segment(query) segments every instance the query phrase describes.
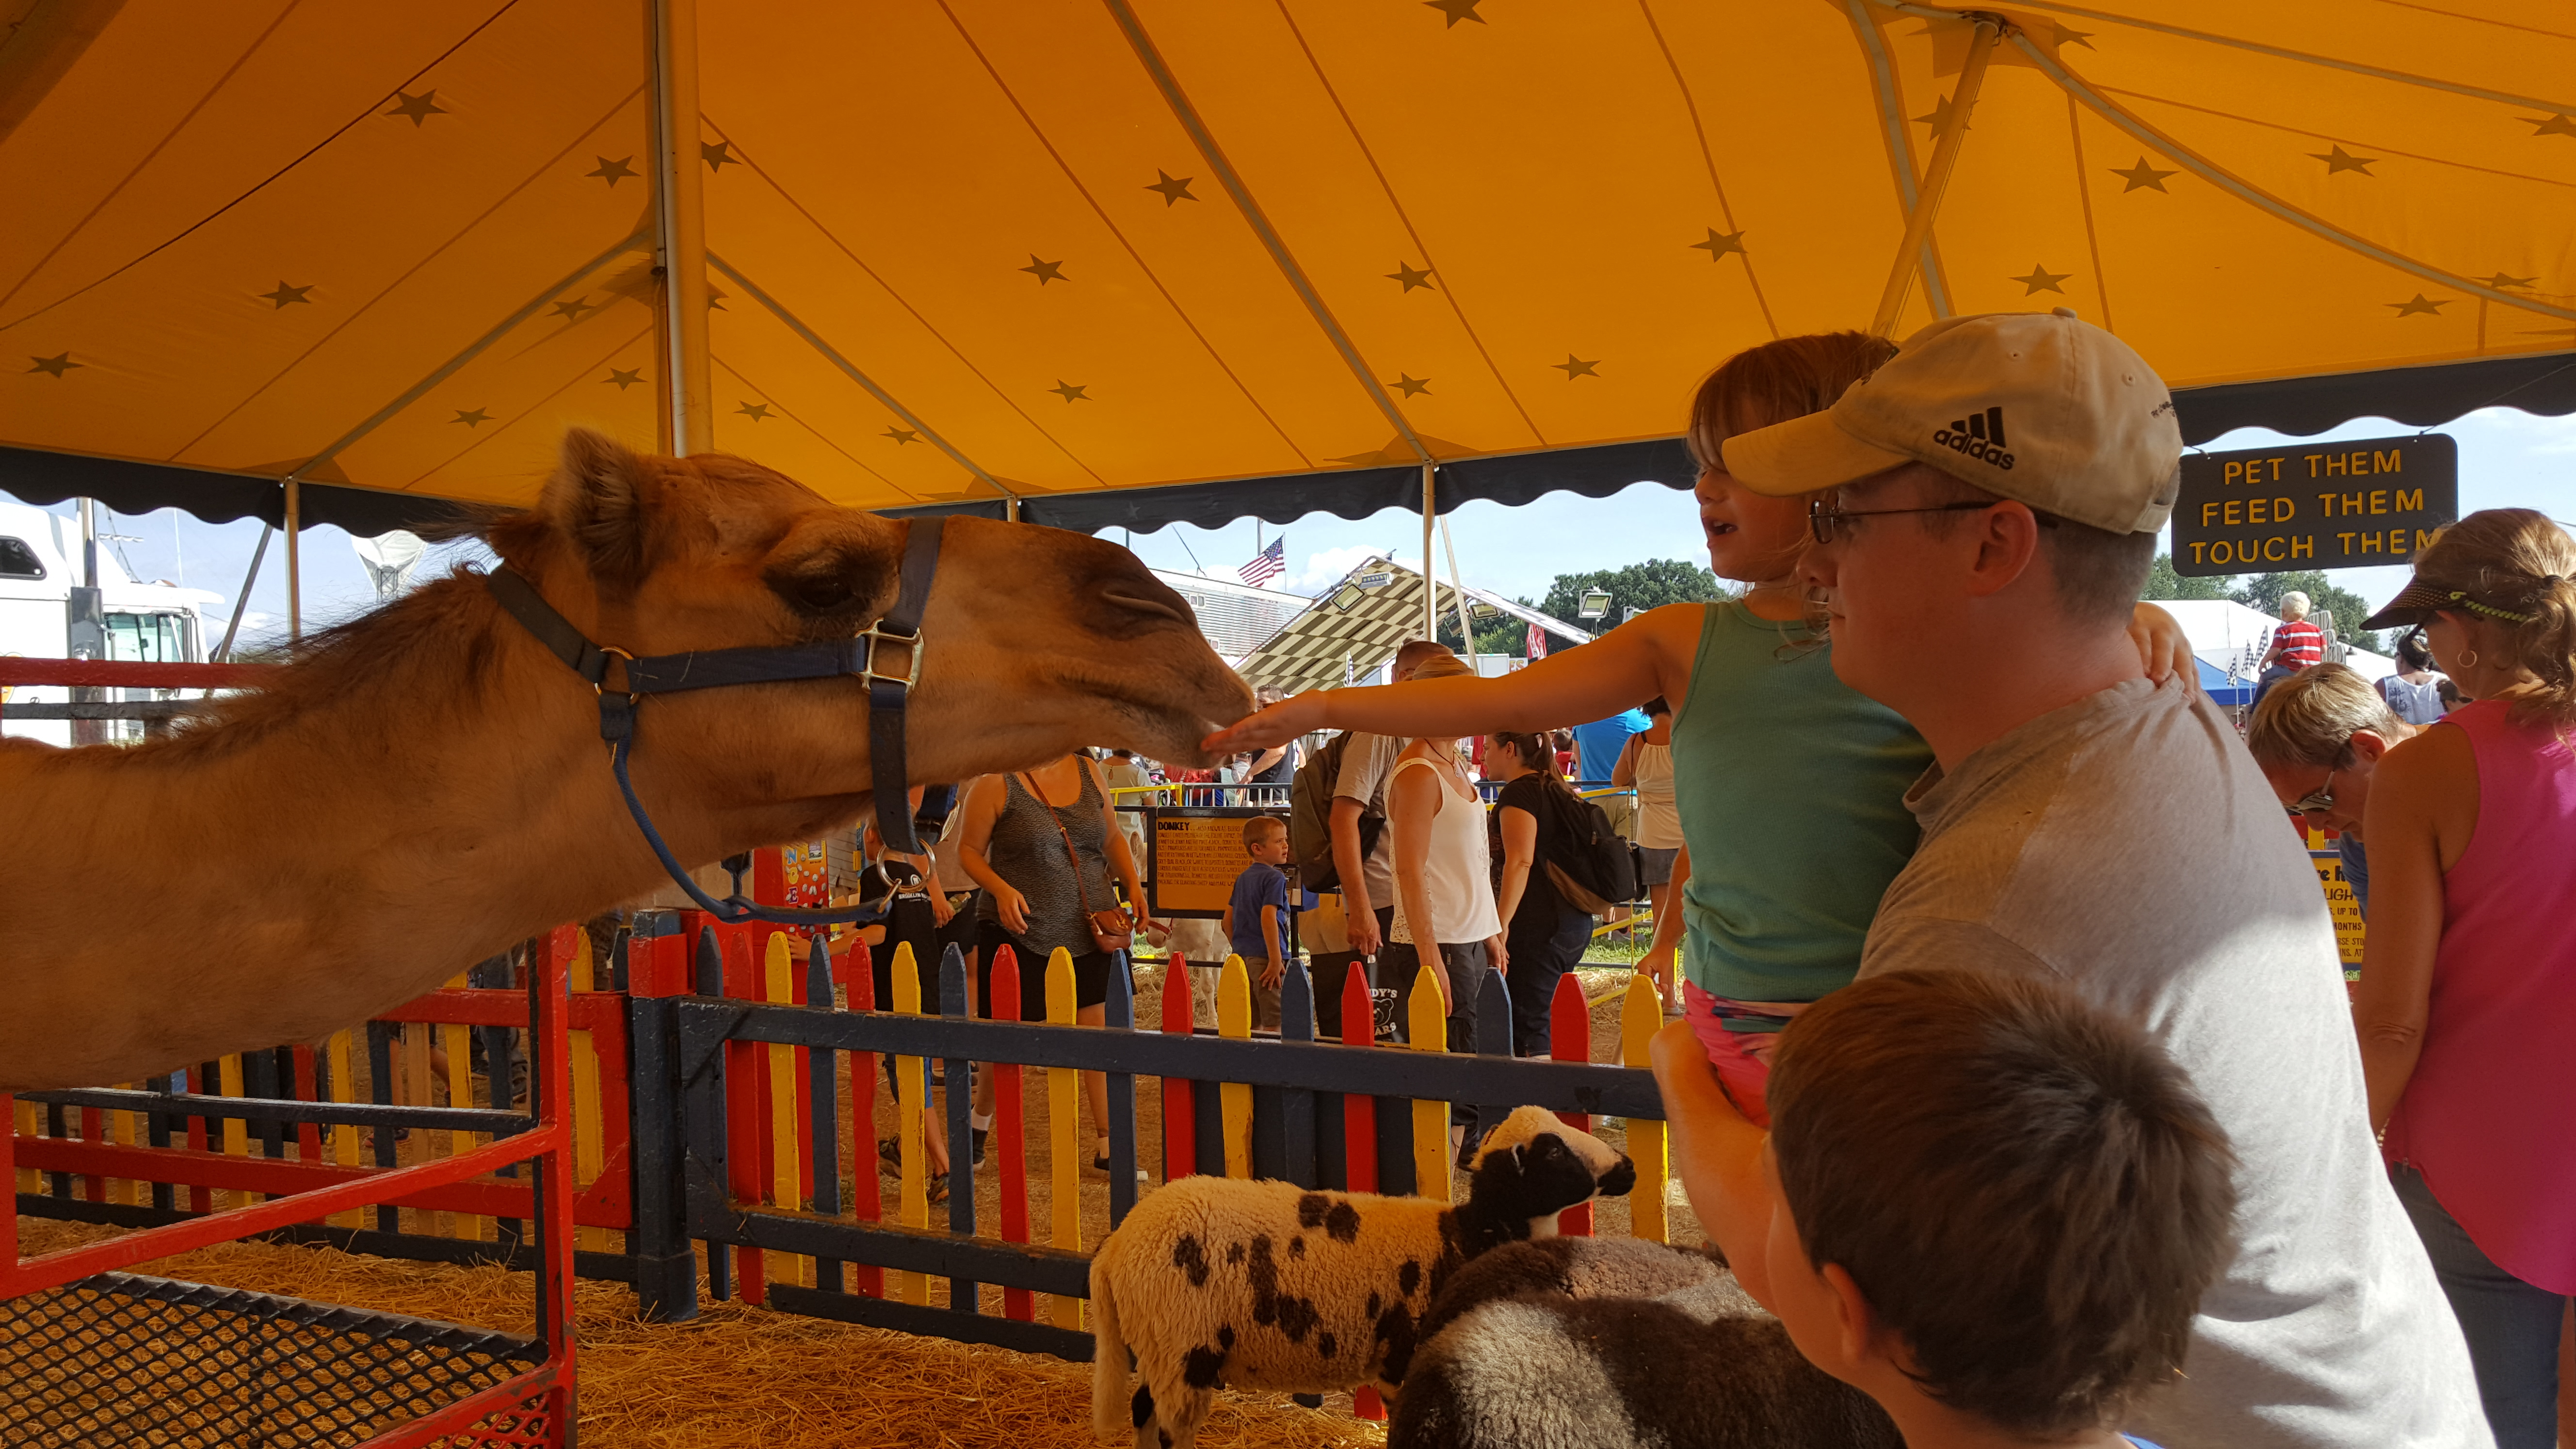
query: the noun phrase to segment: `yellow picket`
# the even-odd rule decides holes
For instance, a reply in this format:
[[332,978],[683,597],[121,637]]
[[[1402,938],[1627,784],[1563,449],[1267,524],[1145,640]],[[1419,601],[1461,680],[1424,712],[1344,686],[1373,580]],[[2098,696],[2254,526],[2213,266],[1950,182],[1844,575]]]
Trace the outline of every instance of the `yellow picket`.
[[[352,1032],[346,1029],[333,1033],[326,1045],[329,1067],[329,1099],[336,1103],[351,1103],[356,1100]],[[342,1167],[357,1167],[360,1162],[360,1135],[357,1126],[343,1123],[329,1127],[333,1161]],[[328,1221],[334,1226],[357,1228],[363,1226],[362,1210],[352,1209],[331,1216]]]
[[[1417,1099],[1413,1104],[1413,1145],[1418,1195],[1440,1201],[1453,1201],[1449,1129],[1450,1103]],[[1418,972],[1408,1003],[1409,1046],[1418,1051],[1445,1052],[1446,1014],[1440,979],[1432,963],[1426,959]]]
[[[1047,1068],[1054,1245],[1071,1252],[1081,1250],[1080,1185],[1081,1162],[1079,1074],[1072,1068]],[[1055,1025],[1073,1026],[1076,1017],[1074,973],[1070,951],[1060,947],[1051,953],[1046,972],[1047,1021]],[[1069,1295],[1052,1296],[1050,1314],[1056,1326],[1077,1331],[1082,1327],[1083,1300]]]
[[[771,1042],[765,1046],[769,1065],[773,1167],[772,1200],[776,1206],[792,1210],[804,1208],[797,1120],[795,1047]],[[795,955],[786,931],[771,934],[764,963],[765,999],[774,1004],[792,1004]],[[768,1254],[771,1280],[807,1285],[811,1274],[811,1259],[795,1255]]]
[[[29,1139],[38,1135],[40,1114],[36,1103],[20,1098],[14,1101],[13,1130],[20,1139]],[[20,1166],[16,1171],[15,1192],[32,1194],[43,1190],[42,1176],[34,1169]]]
[[[463,1024],[442,1023],[437,1027],[447,1058],[446,1077],[449,1106],[459,1108],[472,1107],[470,1028]],[[463,1239],[481,1240],[494,1236],[490,1219],[475,1214],[459,1214],[454,1217],[453,1236]],[[449,1155],[469,1154],[477,1145],[475,1132],[452,1129],[448,1134]],[[470,983],[462,972],[444,984],[449,989],[465,989]]]
[[[123,1111],[113,1111],[108,1114],[110,1140],[126,1147],[146,1145],[139,1114]],[[142,1179],[111,1180],[108,1191],[109,1201],[130,1203],[136,1206],[150,1206],[150,1184]],[[126,1084],[131,1087],[141,1084]]]
[[[1665,1122],[1660,1120],[1631,1117],[1625,1123],[1629,1155],[1635,1167],[1636,1181],[1629,1200],[1633,1236],[1660,1242],[1670,1241],[1666,1213],[1666,1192],[1670,1166]],[[1631,977],[1621,1009],[1622,1062],[1629,1067],[1650,1067],[1651,1040],[1664,1024],[1662,1001],[1650,976],[1639,972]]]
[[[586,1188],[604,1171],[606,1138],[600,1058],[593,1033],[587,1030],[568,1031],[568,1064],[571,1092],[574,1181],[577,1188]],[[576,931],[574,953],[567,967],[568,989],[576,993],[595,990],[596,967],[588,931]],[[580,1248],[603,1251],[613,1248],[608,1228],[593,1226],[576,1228],[576,1243]]]
[[[221,1096],[238,1098],[244,1095],[244,1071],[241,1057],[237,1054],[219,1058],[217,1090]],[[246,1120],[232,1116],[222,1122],[220,1137],[222,1153],[234,1156],[248,1156],[248,1132]],[[226,1192],[217,1199],[218,1206],[245,1206],[259,1199],[255,1196],[240,1192]]]
[[[1220,1087],[1221,1118],[1224,1149],[1224,1175],[1230,1178],[1251,1178],[1252,1087],[1247,1083],[1225,1082]],[[1251,1036],[1253,1015],[1250,973],[1241,956],[1229,953],[1219,979],[1217,1012],[1220,1036],[1247,1040]]]
[[[900,1146],[899,1213],[902,1224],[918,1229],[928,1228],[927,1173],[924,1115],[923,1057],[897,1056],[898,1133]],[[909,942],[898,943],[891,967],[894,991],[893,1009],[897,1014],[920,1016],[922,996],[918,965]],[[905,1271],[890,1272],[898,1299],[917,1305],[928,1305],[928,1275]]]

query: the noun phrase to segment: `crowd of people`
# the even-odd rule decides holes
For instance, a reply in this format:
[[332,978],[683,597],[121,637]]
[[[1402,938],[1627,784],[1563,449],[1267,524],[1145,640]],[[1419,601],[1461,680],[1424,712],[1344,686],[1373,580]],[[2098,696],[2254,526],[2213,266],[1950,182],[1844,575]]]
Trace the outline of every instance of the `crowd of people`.
[[[1277,698],[1207,742],[1231,774],[1319,800],[1313,859],[1274,816],[1252,818],[1225,934],[1274,1005],[1293,917],[1323,983],[1363,960],[1382,989],[1440,991],[1449,1048],[1475,1050],[1477,985],[1500,972],[1514,1001],[1514,1050],[1544,1052],[1547,1003],[1596,921],[1551,857],[1584,781],[1627,790],[1655,937],[1643,963],[1678,1014],[1654,1043],[1678,1172],[1709,1234],[1811,1359],[1877,1396],[1917,1443],[2544,1446],[2555,1443],[2558,1333],[2576,1284],[2576,1122],[2565,1083],[2576,1035],[2576,540],[2528,509],[2474,513],[2418,554],[2414,582],[2365,626],[2405,628],[2396,674],[2375,684],[2326,658],[2292,599],[2245,736],[2198,688],[2187,639],[2139,594],[2174,497],[2180,438],[2168,392],[2134,350],[2069,315],[2007,314],[1937,323],[1900,347],[1858,332],[1787,338],[1730,358],[1700,388],[1688,423],[1709,560],[1740,595],[1653,610],[1583,646],[1491,679],[1428,640],[1399,652],[1390,684]],[[1106,925],[1148,931],[1133,847],[1108,792],[1193,784],[1120,755],[975,782],[926,871],[935,889],[976,890],[977,946],[1073,950],[1095,1013]],[[2366,958],[2349,997],[2325,900],[2284,811],[2335,832],[2368,925]],[[2001,410],[2012,425],[1973,442],[1952,420]],[[935,905],[915,931],[957,937]]]

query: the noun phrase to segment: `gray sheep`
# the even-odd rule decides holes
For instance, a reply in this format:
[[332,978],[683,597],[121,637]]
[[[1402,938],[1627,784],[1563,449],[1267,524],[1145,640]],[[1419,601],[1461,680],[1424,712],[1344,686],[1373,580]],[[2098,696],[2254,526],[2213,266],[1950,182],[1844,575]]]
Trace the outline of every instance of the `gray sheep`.
[[1748,1297],[1716,1256],[1634,1239],[1556,1238],[1501,1247],[1465,1266],[1438,1295],[1422,1324],[1423,1340],[1393,1411],[1388,1449],[1903,1449],[1902,1437],[1874,1401],[1805,1361],[1781,1324]]

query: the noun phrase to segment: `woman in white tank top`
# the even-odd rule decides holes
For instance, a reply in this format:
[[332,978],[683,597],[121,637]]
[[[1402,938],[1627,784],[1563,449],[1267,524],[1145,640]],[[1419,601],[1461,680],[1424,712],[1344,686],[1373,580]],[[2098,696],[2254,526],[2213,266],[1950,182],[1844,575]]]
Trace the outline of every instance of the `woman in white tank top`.
[[[1507,955],[1490,879],[1485,810],[1453,739],[1410,740],[1388,780],[1386,792],[1396,903],[1388,940],[1379,957],[1379,984],[1398,991],[1397,1020],[1409,1039],[1413,990],[1426,964],[1444,999],[1446,1050],[1471,1053],[1477,1050],[1475,1004],[1486,971],[1503,969]],[[1464,1126],[1473,1107],[1453,1106],[1453,1151],[1465,1148]],[[1438,677],[1428,666],[1415,677]]]

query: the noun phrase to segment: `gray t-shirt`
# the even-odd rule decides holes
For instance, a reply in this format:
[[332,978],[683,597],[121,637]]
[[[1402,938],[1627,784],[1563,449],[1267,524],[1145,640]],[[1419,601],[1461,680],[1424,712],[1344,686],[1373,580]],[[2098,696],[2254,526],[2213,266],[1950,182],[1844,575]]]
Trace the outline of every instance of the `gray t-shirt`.
[[[1354,732],[1344,750],[1334,795],[1362,801],[1371,813],[1384,816],[1386,784],[1407,742],[1405,738]],[[1377,842],[1364,861],[1363,880],[1373,910],[1383,910],[1396,904],[1392,865],[1391,830],[1380,827]]]
[[1866,940],[1861,974],[1931,968],[2013,971],[2052,977],[2141,1022],[2188,1071],[2239,1156],[2239,1255],[2203,1300],[2182,1382],[2147,1396],[2125,1428],[2170,1448],[2491,1446],[2462,1337],[2420,1244],[2389,1184],[2367,1124],[2363,1079],[2328,907],[2279,805],[2223,715],[2197,689],[2137,679],[2036,719],[1972,754],[1946,779],[1936,766],[1907,797],[1923,826],[1922,845],[1888,890]]

